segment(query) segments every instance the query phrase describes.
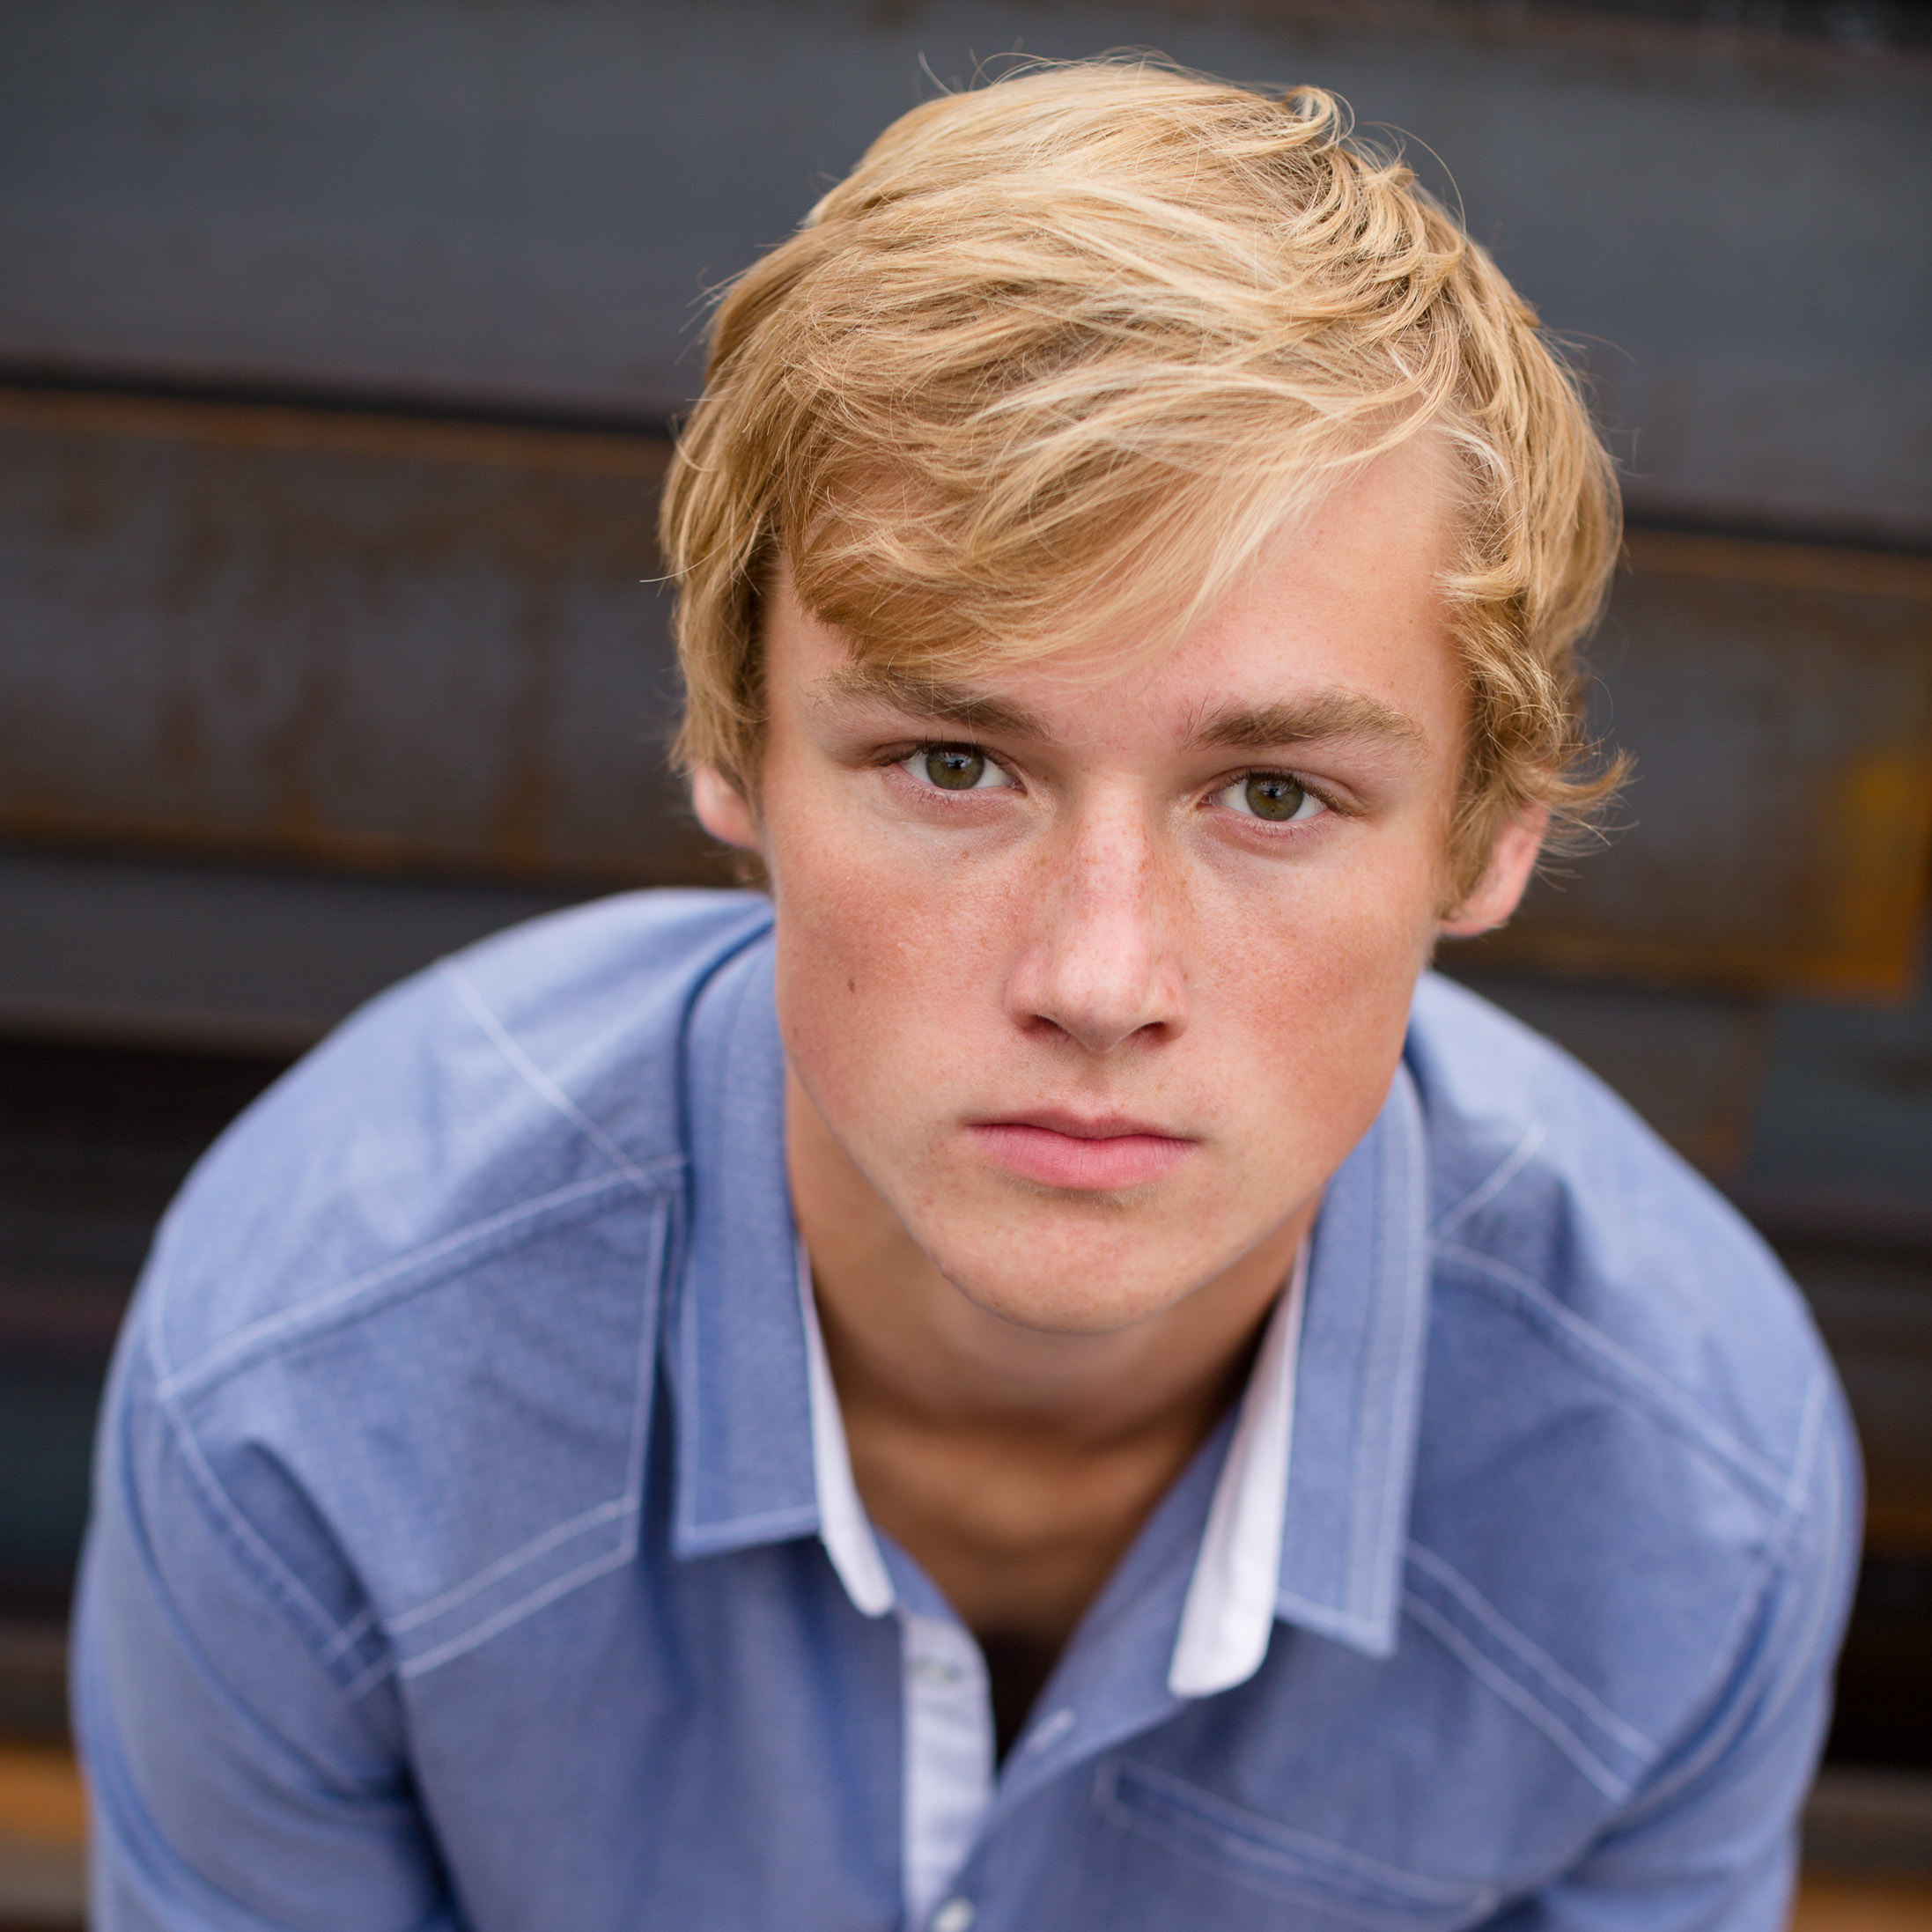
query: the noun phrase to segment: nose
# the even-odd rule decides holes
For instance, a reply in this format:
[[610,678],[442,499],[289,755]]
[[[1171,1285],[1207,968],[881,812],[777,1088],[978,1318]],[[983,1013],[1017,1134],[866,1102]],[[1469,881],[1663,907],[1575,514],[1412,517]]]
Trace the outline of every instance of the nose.
[[1051,1029],[1094,1055],[1110,1055],[1130,1042],[1151,1043],[1177,1036],[1186,1023],[1186,986],[1176,947],[1177,887],[1152,830],[1134,806],[1124,801],[1117,807],[1089,809],[1042,860],[1041,873],[1031,880],[1030,937],[1015,964],[1007,989],[1009,1012],[1028,1030]]

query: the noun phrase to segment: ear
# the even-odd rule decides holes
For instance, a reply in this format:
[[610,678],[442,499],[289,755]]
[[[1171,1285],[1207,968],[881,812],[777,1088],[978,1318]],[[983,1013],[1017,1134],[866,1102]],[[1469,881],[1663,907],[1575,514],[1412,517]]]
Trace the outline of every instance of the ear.
[[739,787],[717,769],[702,765],[692,772],[691,786],[694,812],[705,830],[724,844],[756,852],[762,849],[758,827],[750,806]]
[[1534,807],[1506,820],[1496,834],[1486,868],[1472,890],[1441,923],[1438,930],[1445,937],[1469,938],[1503,925],[1512,917],[1530,881],[1548,828],[1549,814],[1544,807]]

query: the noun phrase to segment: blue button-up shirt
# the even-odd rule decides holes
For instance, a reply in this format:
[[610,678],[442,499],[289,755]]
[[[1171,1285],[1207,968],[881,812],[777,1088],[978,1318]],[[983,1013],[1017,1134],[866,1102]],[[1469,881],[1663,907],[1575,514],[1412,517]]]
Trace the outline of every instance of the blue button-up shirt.
[[[903,1552],[875,1539],[889,1586],[842,1574],[824,1505],[830,1432],[787,1192],[768,906],[755,896],[679,894],[622,897],[511,933],[385,996],[281,1081],[217,1145],[166,1220],[120,1350],[104,1414],[78,1626],[77,1715],[96,1804],[95,1921],[101,1932],[880,1929],[925,1921],[950,1932],[1474,1927],[1777,1932],[1791,1875],[1793,1820],[1819,1738],[1855,1540],[1856,1463],[1837,1389],[1798,1297],[1751,1232],[1589,1074],[1467,992],[1427,978],[1387,1106],[1326,1191],[1283,1370],[1293,1427],[1234,1485],[1231,1417],[1157,1508],[1068,1647],[1029,1728],[932,1871],[932,1821],[909,1833],[908,1785],[939,1762],[912,1736],[915,1633],[970,1658],[951,1611]],[[1201,1554],[1273,1472],[1279,1505],[1271,1626],[1235,1683],[1187,1666],[1189,1619],[1220,1612]]]

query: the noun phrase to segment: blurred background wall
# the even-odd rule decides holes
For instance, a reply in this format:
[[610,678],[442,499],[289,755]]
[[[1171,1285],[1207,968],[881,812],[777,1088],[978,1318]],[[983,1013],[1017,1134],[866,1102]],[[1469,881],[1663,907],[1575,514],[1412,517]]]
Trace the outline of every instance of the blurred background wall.
[[[699,384],[704,293],[783,234],[890,117],[1007,52],[1068,56],[1139,45],[1237,79],[1333,87],[1446,194],[1586,365],[1626,476],[1632,539],[1596,662],[1602,724],[1640,760],[1621,836],[1542,886],[1516,926],[1445,962],[1592,1064],[1750,1213],[1804,1285],[1847,1379],[1870,1462],[1869,1553],[1811,1849],[1839,1865],[1932,1862],[1932,1013],[1923,967],[1932,777],[1932,13],[1901,0],[0,0],[0,1733],[58,1742],[60,1632],[86,1493],[86,1444],[107,1346],[158,1213],[200,1148],[295,1053],[379,986],[479,933],[588,892],[726,877],[665,771],[673,683],[651,531],[668,426]],[[0,1918],[72,1914],[71,1803],[0,1751]]]

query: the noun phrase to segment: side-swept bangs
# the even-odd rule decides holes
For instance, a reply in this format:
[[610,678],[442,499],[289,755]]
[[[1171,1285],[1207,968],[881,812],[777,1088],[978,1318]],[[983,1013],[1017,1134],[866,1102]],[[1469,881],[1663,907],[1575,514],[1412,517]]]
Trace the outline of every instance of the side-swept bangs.
[[1433,427],[1456,454],[1462,490],[1456,560],[1442,587],[1471,694],[1471,745],[1450,844],[1455,893],[1472,883],[1503,815],[1534,805],[1580,824],[1618,776],[1589,766],[1575,648],[1599,608],[1620,537],[1613,472],[1570,372],[1497,269],[1399,161],[1353,138],[1340,102],[1312,87],[1274,100],[1142,60],[1037,68],[921,106],[891,126],[794,235],[737,279],[718,306],[706,387],[681,439],[662,512],[688,701],[681,756],[718,769],[754,798],[763,724],[758,616],[759,587],[781,557],[806,607],[847,634],[860,658],[948,675],[1106,640],[1155,650],[1206,613],[1283,525],[1373,456]]

